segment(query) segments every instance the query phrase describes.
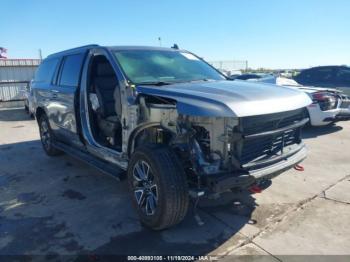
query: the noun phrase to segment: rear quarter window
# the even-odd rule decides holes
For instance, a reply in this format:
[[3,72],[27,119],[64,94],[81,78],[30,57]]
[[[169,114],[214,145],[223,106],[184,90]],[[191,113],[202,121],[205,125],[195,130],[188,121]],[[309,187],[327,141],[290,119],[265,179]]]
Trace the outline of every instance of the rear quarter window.
[[60,81],[60,85],[64,86],[77,87],[79,83],[80,74],[84,56],[82,55],[84,54],[77,54],[75,55],[70,55],[65,57],[63,63],[63,67],[61,71]]
[[43,61],[37,70],[35,74],[35,81],[38,82],[50,83],[53,77],[53,75],[56,69],[59,62],[59,60],[58,58],[55,58],[51,59],[47,59]]
[[311,77],[311,75],[310,70],[305,70],[301,72],[295,77],[295,80],[300,84],[304,84],[310,81]]
[[333,68],[320,68],[322,69],[315,70],[313,75],[312,77],[314,81],[318,81],[322,83],[323,82],[327,83],[333,80],[333,72],[334,72]]
[[337,78],[336,76],[337,84],[342,85],[349,87],[350,87],[350,68],[341,68],[337,73]]
[[307,84],[314,85],[327,84],[333,81],[333,68],[314,68],[316,69],[305,70],[300,73],[295,79],[300,84]]

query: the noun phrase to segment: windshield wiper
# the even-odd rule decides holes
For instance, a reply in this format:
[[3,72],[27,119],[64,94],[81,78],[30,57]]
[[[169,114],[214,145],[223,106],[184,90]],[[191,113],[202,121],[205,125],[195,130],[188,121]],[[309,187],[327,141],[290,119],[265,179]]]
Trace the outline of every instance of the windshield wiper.
[[152,82],[142,82],[137,84],[140,85],[151,85],[160,86],[173,84],[171,82],[159,81],[156,81]]

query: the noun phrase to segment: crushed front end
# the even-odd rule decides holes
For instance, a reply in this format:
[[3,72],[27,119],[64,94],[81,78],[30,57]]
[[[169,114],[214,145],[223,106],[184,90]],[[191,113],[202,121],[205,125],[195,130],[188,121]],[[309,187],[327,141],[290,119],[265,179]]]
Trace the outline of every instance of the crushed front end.
[[179,132],[187,135],[178,136],[185,146],[181,148],[179,139],[173,144],[184,162],[184,166],[189,176],[191,187],[199,191],[209,193],[220,193],[232,189],[246,188],[262,180],[270,179],[291,168],[302,161],[306,156],[306,149],[301,138],[301,129],[308,121],[306,108],[278,113],[237,118],[203,117],[178,116]]

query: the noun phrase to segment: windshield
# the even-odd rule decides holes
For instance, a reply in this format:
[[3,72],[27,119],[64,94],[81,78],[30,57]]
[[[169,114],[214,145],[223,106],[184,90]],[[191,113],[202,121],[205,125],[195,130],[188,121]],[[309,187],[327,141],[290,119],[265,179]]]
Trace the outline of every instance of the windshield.
[[131,82],[135,84],[169,84],[173,83],[206,80],[221,80],[226,79],[210,66],[192,54],[186,52],[167,50],[120,50],[114,52],[115,55],[124,72]]

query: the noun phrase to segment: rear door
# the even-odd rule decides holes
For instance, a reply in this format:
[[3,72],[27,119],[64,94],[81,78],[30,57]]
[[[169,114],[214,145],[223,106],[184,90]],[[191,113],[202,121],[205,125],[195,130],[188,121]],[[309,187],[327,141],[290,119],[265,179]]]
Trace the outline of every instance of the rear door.
[[84,53],[68,54],[70,55],[63,56],[59,71],[58,72],[54,81],[54,85],[51,91],[51,111],[55,112],[51,118],[57,128],[56,133],[57,138],[66,143],[73,145],[82,146],[82,143],[79,137],[79,118],[76,117],[77,115],[76,109],[78,108],[79,98],[79,89],[82,67],[85,55],[85,51]]

